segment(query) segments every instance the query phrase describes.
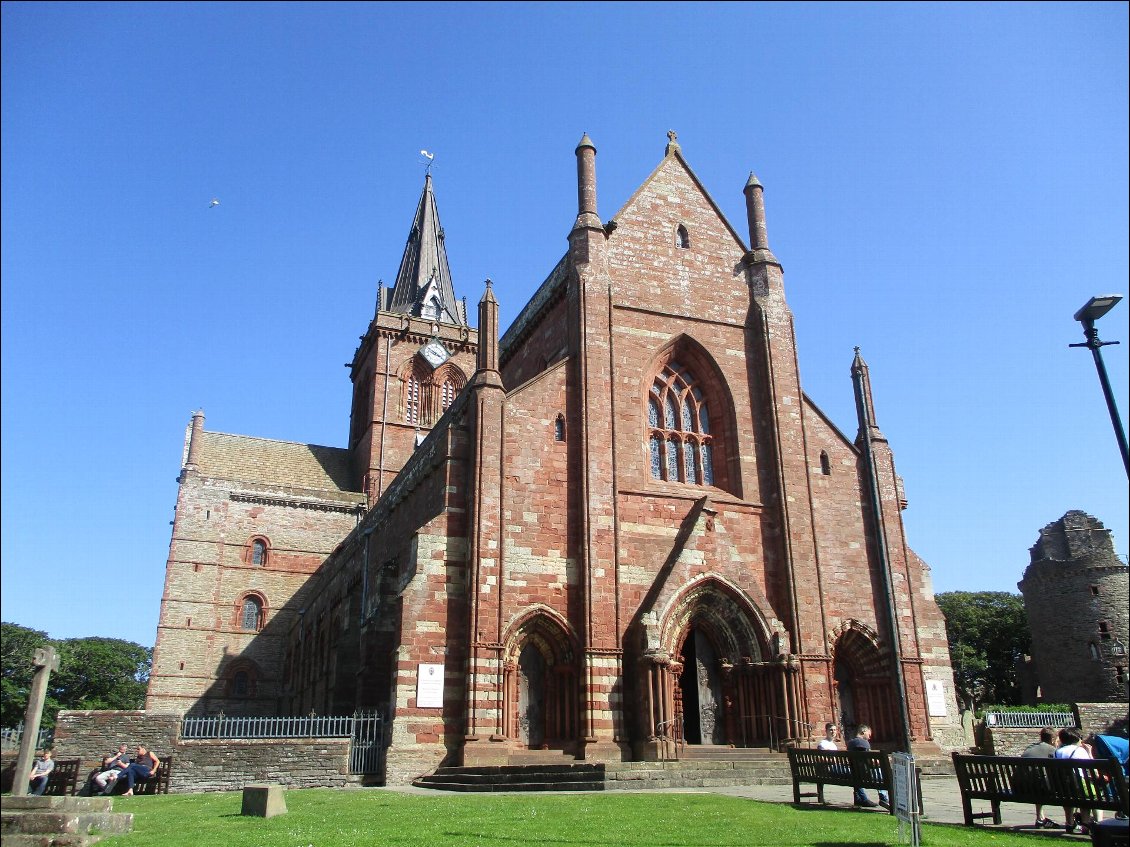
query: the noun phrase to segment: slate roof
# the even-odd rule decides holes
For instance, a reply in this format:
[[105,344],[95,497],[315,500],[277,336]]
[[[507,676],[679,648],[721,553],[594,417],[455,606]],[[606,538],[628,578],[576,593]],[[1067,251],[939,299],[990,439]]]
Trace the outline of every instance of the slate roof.
[[195,454],[197,470],[203,476],[343,502],[364,502],[364,494],[352,490],[349,451],[345,449],[206,431],[201,433],[201,442]]

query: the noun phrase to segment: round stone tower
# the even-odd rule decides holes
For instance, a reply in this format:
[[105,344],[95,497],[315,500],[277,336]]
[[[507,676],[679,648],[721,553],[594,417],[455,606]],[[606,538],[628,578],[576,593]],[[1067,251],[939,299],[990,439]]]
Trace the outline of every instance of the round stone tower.
[[1043,701],[1052,703],[1125,702],[1127,698],[1128,603],[1130,599],[1130,571],[1115,555],[1111,534],[1098,519],[1074,509],[1042,529],[1037,543],[1030,549],[1031,561],[1018,585],[1023,597],[1032,636],[1032,658]]

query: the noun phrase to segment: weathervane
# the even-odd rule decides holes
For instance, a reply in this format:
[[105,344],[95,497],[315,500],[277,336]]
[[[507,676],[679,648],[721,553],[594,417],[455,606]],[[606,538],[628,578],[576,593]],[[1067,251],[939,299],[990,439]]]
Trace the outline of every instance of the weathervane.
[[423,149],[418,152],[427,159],[425,175],[429,175],[433,166],[434,154],[426,150]]

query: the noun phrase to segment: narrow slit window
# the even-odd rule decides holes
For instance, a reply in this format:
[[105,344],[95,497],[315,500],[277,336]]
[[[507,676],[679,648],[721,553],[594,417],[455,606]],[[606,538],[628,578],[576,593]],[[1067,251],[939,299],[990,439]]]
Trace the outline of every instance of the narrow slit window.
[[831,466],[830,459],[826,451],[822,451],[820,455],[820,461],[821,473],[826,476],[831,474]]
[[684,225],[680,224],[677,228],[676,233],[676,246],[681,249],[688,249],[690,246],[690,240],[688,230]]
[[565,420],[563,415],[559,414],[555,419],[554,428],[554,433],[555,441],[560,442],[564,442],[566,439]]

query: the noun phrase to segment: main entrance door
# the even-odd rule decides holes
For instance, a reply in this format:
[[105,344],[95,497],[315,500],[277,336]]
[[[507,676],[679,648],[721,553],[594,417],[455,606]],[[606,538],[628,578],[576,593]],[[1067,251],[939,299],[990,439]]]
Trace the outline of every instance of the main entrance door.
[[726,742],[723,715],[720,663],[715,649],[709,638],[699,629],[693,628],[684,640],[681,656],[683,668],[680,678],[683,714],[683,733],[685,742],[689,744],[722,744]]
[[541,652],[534,644],[527,643],[520,653],[518,665],[519,675],[518,684],[518,724],[519,740],[532,749],[540,747],[545,743],[546,662]]

